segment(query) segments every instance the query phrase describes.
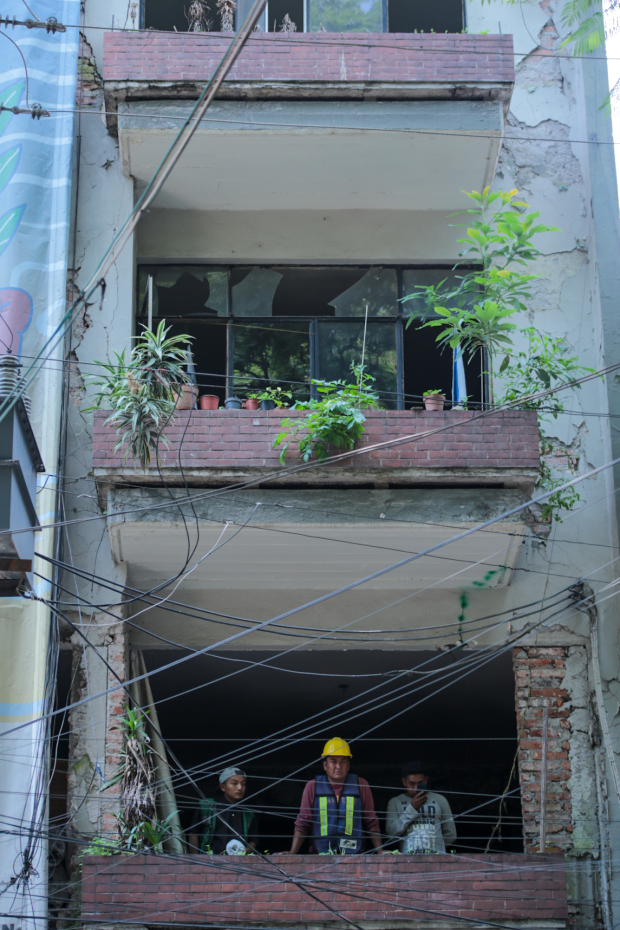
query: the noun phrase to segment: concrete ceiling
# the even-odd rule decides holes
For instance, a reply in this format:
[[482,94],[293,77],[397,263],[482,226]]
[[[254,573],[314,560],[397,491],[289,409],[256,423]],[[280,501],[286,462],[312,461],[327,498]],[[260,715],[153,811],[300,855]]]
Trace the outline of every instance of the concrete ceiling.
[[[313,108],[311,100],[252,104],[232,101],[218,104],[215,113],[201,125],[157,199],[156,207],[189,210],[319,210],[372,209],[426,211],[459,209],[462,190],[480,189],[492,179],[501,138],[502,121],[500,104],[444,101],[392,103],[325,103]],[[143,185],[150,180],[190,109],[185,105],[142,102],[122,105],[119,109],[119,137],[124,173]]]
[[[183,590],[189,593],[222,590],[247,591],[269,603],[274,591],[328,591],[336,589],[439,543],[468,528],[469,524],[435,526],[422,523],[400,526],[392,524],[287,524],[283,526],[251,524],[203,561],[197,564],[217,543],[222,531],[222,523],[201,522],[199,546],[190,566],[197,566],[183,581]],[[479,587],[491,588],[507,586],[519,551],[524,527],[516,523],[496,524],[494,531],[475,534],[365,584],[362,591],[411,591],[429,587],[456,589]],[[125,522],[109,524],[113,555],[117,562],[127,563],[130,582],[144,591],[175,574],[183,567],[188,539],[183,525],[164,522]],[[235,528],[231,527],[221,541],[233,536]]]

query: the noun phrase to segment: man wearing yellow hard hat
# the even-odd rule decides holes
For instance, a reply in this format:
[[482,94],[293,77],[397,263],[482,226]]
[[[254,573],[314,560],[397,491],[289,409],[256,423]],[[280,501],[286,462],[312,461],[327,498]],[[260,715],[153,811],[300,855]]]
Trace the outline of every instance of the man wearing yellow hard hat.
[[326,743],[322,755],[324,772],[305,785],[299,814],[296,820],[290,853],[295,854],[299,852],[307,835],[312,835],[312,851],[318,853],[356,854],[363,851],[367,832],[374,847],[379,850],[382,845],[380,828],[369,784],[366,780],[349,772],[352,753],[347,742],[339,738],[332,738]]

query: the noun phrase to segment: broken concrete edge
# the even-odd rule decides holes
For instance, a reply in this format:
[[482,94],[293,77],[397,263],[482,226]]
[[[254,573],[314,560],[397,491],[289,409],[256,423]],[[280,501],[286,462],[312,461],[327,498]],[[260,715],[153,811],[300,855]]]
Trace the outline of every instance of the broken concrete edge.
[[[510,82],[476,82],[472,83],[448,82],[323,82],[294,80],[296,81],[226,81],[217,95],[215,100],[301,100],[305,99],[396,100],[443,100],[498,101],[502,103],[504,119],[508,113],[514,84]],[[105,117],[108,130],[113,137],[118,137],[118,105],[133,100],[198,100],[207,84],[188,81],[150,81],[104,81]]]

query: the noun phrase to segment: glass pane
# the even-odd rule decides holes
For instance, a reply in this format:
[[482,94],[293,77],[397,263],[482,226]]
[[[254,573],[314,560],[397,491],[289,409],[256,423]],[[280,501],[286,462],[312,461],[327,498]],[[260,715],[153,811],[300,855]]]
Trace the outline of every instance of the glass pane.
[[168,318],[192,318],[228,316],[228,273],[224,270],[210,269],[200,266],[162,266],[156,267],[142,266],[139,271],[138,316],[143,322],[148,312],[146,293],[148,276],[152,275],[154,279],[153,294],[153,317]]
[[248,317],[259,317],[272,316],[274,295],[282,278],[281,274],[271,268],[237,268],[231,274],[233,315]]
[[[324,380],[340,380],[352,381],[351,364],[361,362],[364,337],[364,322],[336,322],[330,321],[318,321],[318,377]],[[380,406],[387,409],[395,409],[397,405],[397,375],[396,336],[394,324],[373,322],[367,325],[364,359],[366,372],[375,378],[374,388],[380,395]]]
[[295,399],[307,399],[309,395],[310,363],[309,323],[284,320],[259,322],[236,322],[233,326],[233,349],[234,365],[233,382],[235,393],[241,397],[270,385],[293,391]]
[[330,305],[334,307],[336,317],[364,316],[368,308],[368,315],[373,317],[396,316],[398,311],[397,295],[397,278],[395,269],[384,269],[379,267],[369,269],[366,273],[358,282],[330,301]]
[[[403,313],[405,317],[422,315],[425,310],[425,300],[419,296],[420,291],[416,288],[433,285],[437,286],[445,281],[445,288],[457,287],[461,278],[468,272],[466,268],[455,272],[450,269],[432,268],[428,269],[403,269]],[[430,315],[435,316],[432,310]]]
[[314,32],[322,31],[333,32],[382,32],[383,28],[382,17],[382,0],[308,0],[309,20],[309,31]]

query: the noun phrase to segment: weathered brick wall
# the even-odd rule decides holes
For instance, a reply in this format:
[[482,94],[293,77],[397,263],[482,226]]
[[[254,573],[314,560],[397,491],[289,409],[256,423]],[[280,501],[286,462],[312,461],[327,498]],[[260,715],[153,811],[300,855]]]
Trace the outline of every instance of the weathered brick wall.
[[[343,463],[348,467],[367,468],[510,468],[537,469],[539,465],[539,439],[536,413],[532,411],[509,411],[476,418],[474,413],[465,411],[447,411],[435,414],[423,411],[371,411],[367,414],[366,429],[357,448],[450,425],[455,427],[420,439],[355,456]],[[220,410],[216,411],[193,411],[188,421],[187,412],[180,412],[165,434],[170,447],[161,446],[161,465],[178,468],[179,445],[182,440],[181,463],[186,468],[218,468],[279,467],[279,449],[272,449],[273,441],[281,430],[284,416],[298,416],[294,411],[234,411]],[[110,413],[99,411],[94,414],[93,463],[95,468],[119,469],[124,465],[124,450],[115,452],[115,429],[104,424]],[[287,465],[297,463],[301,460],[292,446],[287,456]]]
[[119,787],[112,788],[104,793],[100,792],[101,784],[115,773],[120,762],[123,737],[118,717],[123,713],[126,701],[125,692],[120,689],[102,697],[91,700],[92,696],[118,684],[118,680],[102,661],[102,656],[122,681],[127,680],[128,644],[128,629],[121,623],[110,625],[110,616],[95,613],[88,628],[88,637],[94,648],[85,645],[78,633],[73,634],[73,676],[72,703],[88,700],[69,711],[70,739],[69,753],[70,761],[68,784],[68,812],[71,816],[70,829],[81,842],[95,835],[116,836],[116,821],[112,812],[118,809]]
[[524,840],[526,851],[532,852],[539,845],[540,831],[542,753],[542,728],[543,706],[548,706],[546,841],[567,851],[573,848],[572,800],[570,787],[571,767],[569,756],[571,745],[570,695],[566,687],[567,661],[571,646],[530,646],[513,650],[516,687],[517,726],[520,739],[519,770],[522,798]]
[[[514,75],[512,35],[424,34],[271,34],[251,37],[227,77],[228,81],[394,82],[445,83],[513,83]],[[229,37],[218,34],[183,34],[155,32],[132,33],[117,31],[104,34],[103,81],[175,81],[206,82],[212,75],[230,42]]]
[[274,866],[305,881],[316,896],[350,920],[380,921],[415,920],[462,918],[495,922],[554,920],[561,927],[567,918],[567,890],[563,859],[557,856],[539,856],[535,861],[518,854],[471,854],[464,858],[457,856],[380,856],[344,857],[278,856],[273,865],[262,858],[190,857],[175,859],[142,855],[128,858],[85,858],[83,869],[82,920],[130,920],[150,925],[162,922],[197,924],[214,921],[264,923],[333,922],[339,918],[280,874]]

